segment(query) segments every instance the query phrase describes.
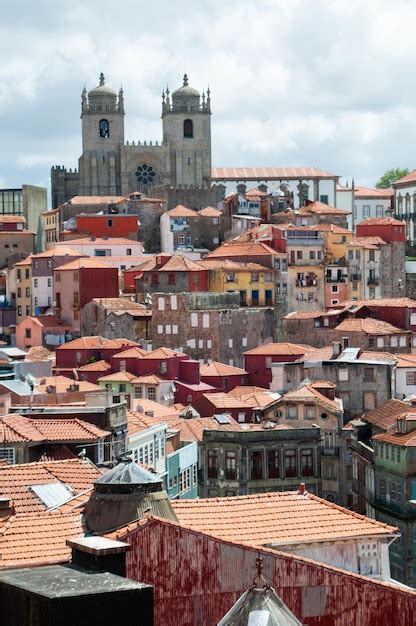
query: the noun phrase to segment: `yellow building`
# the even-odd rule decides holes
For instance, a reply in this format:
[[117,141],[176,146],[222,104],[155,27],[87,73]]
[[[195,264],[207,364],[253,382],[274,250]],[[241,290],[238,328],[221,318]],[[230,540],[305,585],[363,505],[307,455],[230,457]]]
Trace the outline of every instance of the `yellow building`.
[[31,307],[31,255],[25,259],[15,264],[9,272],[11,289],[15,291],[10,293],[11,298],[16,302],[16,324],[18,324],[24,319],[32,314]]
[[60,229],[60,211],[59,207],[56,209],[52,210],[42,213],[43,233],[43,250],[48,250],[55,247],[55,243],[59,241]]
[[226,259],[203,259],[197,263],[209,271],[209,291],[214,292],[231,292],[238,291],[240,294],[240,302],[241,306],[273,306],[275,301],[275,271],[256,263],[244,263],[233,261]]
[[348,245],[353,240],[353,234],[349,230],[333,224],[320,224],[313,227],[314,229],[319,231],[324,241],[326,256],[326,261],[330,264],[342,260],[346,258]]
[[374,238],[365,237],[353,239],[348,246],[347,254],[348,276],[348,300],[365,300],[377,298],[381,298],[380,268],[381,262],[381,255],[380,244],[376,241],[380,238]]

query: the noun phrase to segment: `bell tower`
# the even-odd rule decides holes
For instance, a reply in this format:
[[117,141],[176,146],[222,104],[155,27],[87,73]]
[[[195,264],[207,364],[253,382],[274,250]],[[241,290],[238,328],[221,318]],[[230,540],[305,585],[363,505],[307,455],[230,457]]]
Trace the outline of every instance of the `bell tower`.
[[186,73],[183,78],[183,85],[174,91],[171,96],[168,88],[162,93],[163,142],[169,150],[170,162],[170,169],[172,173],[172,185],[176,187],[180,185],[204,187],[209,186],[211,174],[211,130],[210,126],[211,106],[209,89],[201,97],[200,93],[189,85],[188,77]]
[[81,99],[82,143],[82,155],[79,160],[79,195],[121,195],[120,170],[120,163],[121,149],[124,143],[124,96],[122,88],[118,93],[105,83],[105,78],[102,72],[99,78],[99,85],[87,93],[85,87],[82,92]]

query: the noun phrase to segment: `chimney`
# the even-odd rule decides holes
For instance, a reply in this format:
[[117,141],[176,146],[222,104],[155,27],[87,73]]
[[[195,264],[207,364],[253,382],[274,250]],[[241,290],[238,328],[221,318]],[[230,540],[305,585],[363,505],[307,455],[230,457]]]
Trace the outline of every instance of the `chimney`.
[[305,483],[301,482],[303,483],[300,483],[298,491],[299,495],[303,495],[302,496],[307,494]]
[[68,539],[66,542],[72,551],[72,564],[80,566],[90,570],[103,571],[125,577],[126,575],[126,552],[131,549],[129,544],[99,536],[92,536],[73,539]]

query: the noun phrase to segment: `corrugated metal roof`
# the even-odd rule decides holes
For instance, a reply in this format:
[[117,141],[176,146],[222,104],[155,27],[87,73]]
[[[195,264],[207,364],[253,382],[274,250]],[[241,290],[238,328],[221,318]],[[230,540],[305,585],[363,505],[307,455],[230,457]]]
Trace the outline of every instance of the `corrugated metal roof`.
[[73,497],[74,494],[68,486],[60,482],[53,483],[32,485],[29,487],[41,500],[49,509],[63,504]]

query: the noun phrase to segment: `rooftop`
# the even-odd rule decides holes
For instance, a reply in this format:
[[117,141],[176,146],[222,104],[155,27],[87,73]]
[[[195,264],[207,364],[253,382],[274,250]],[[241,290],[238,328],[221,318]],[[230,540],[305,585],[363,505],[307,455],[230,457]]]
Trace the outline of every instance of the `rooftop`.
[[100,262],[93,258],[87,257],[89,258],[80,258],[55,268],[55,271],[70,271],[82,269],[113,269],[104,263]]
[[198,215],[206,217],[219,217],[222,215],[222,211],[216,208],[211,206],[208,206],[198,211]]
[[399,400],[391,399],[372,410],[365,413],[362,417],[363,421],[368,422],[380,429],[386,431],[396,427],[397,418],[409,411],[409,405]]
[[241,167],[239,168],[228,167],[224,168],[212,168],[212,178],[223,180],[234,180],[243,182],[250,179],[259,180],[265,180],[276,179],[284,181],[290,179],[329,178],[338,178],[338,176],[312,167]]
[[404,331],[384,321],[371,318],[354,318],[350,319],[346,319],[336,326],[334,330],[345,332],[362,332],[369,335],[382,335],[403,334]]
[[363,186],[354,186],[354,198],[383,198],[390,199],[394,194],[394,189],[389,189],[379,188],[381,189],[374,188],[370,188]]
[[118,203],[122,201],[128,201],[128,197],[120,196],[74,196],[69,200],[68,204],[84,204],[88,205],[95,204],[111,204]]
[[302,355],[306,353],[311,347],[305,344],[296,344],[286,342],[282,343],[271,343],[260,346],[244,352],[243,355],[262,355],[269,356],[267,355],[275,356]]
[[350,212],[345,210],[330,206],[324,203],[317,201],[315,201],[301,208],[299,211],[300,214],[307,214],[309,213],[323,215],[332,215],[347,216]]
[[171,217],[195,217],[199,214],[194,210],[184,206],[180,204],[175,207],[167,212],[167,214]]
[[100,470],[87,460],[77,458],[57,461],[43,462],[36,462],[21,464],[0,466],[0,494],[11,497],[17,513],[26,512],[30,513],[44,511],[47,507],[31,488],[32,485],[44,485],[59,482],[69,487],[76,494],[81,492],[91,487],[95,479],[101,475]]
[[181,525],[193,529],[213,535],[225,540],[261,546],[280,546],[304,543],[336,542],[342,540],[373,537],[394,537],[398,531],[393,527],[358,514],[308,493],[302,494],[296,491],[256,494],[244,496],[173,501],[172,505]]
[[84,533],[80,512],[66,512],[68,513],[39,511],[12,515],[2,524],[0,520],[0,568],[11,567],[43,565],[68,561],[71,553],[66,544],[67,537],[82,537]]
[[5,444],[27,442],[49,443],[64,442],[73,442],[96,441],[101,438],[106,437],[112,433],[101,429],[92,424],[76,418],[56,417],[58,418],[45,419],[36,417],[32,419],[26,416],[22,416],[17,414],[12,414],[6,416],[0,417],[0,440]]
[[212,376],[242,376],[248,374],[244,369],[232,366],[219,362],[212,361],[212,362],[206,364],[200,365],[200,375],[209,377]]

